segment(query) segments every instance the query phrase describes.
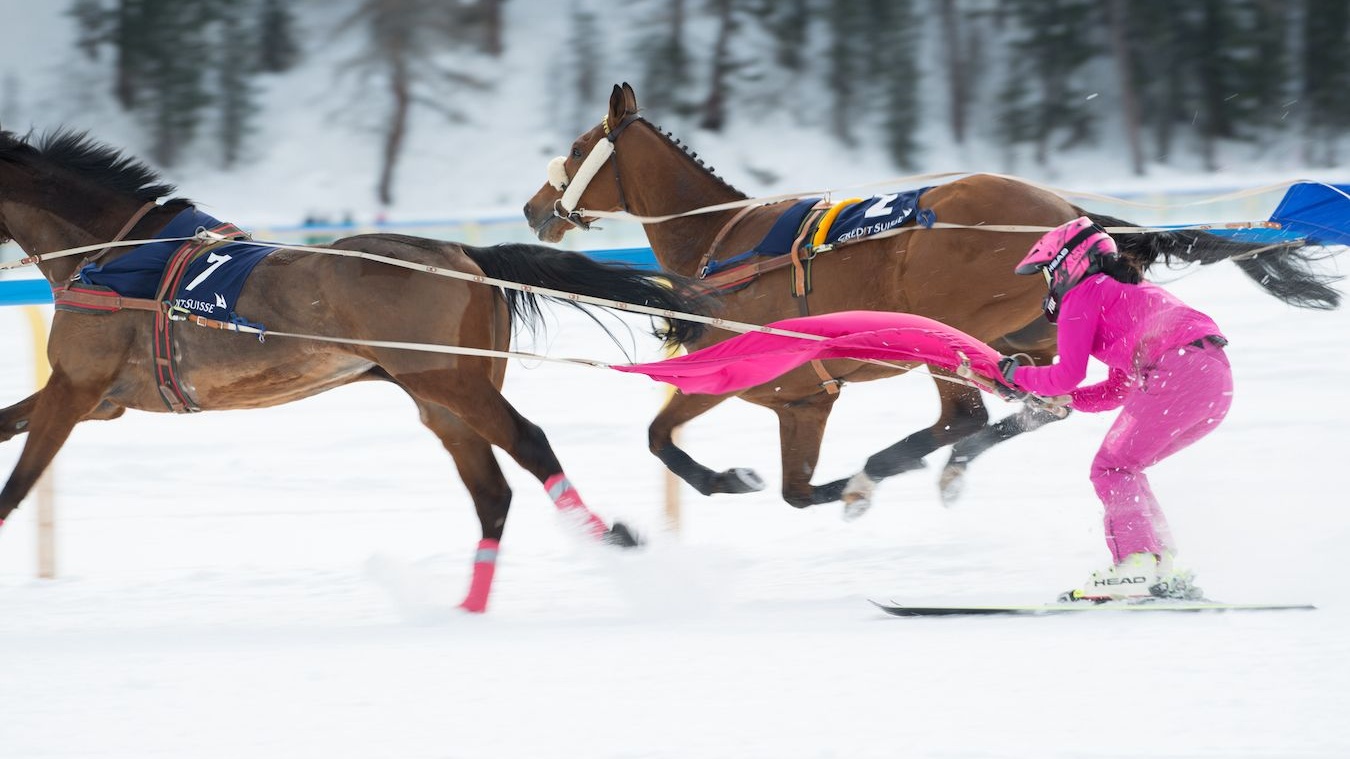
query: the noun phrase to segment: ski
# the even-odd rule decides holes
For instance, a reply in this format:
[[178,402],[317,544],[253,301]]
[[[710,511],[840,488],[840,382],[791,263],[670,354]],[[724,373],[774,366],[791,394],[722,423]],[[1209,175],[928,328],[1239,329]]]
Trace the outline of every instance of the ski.
[[870,601],[887,614],[904,617],[933,616],[1040,616],[1066,614],[1127,612],[1132,613],[1167,612],[1216,612],[1314,610],[1315,606],[1308,604],[1255,604],[1227,603],[1208,600],[1159,600],[1100,602],[1081,601],[1077,602],[1019,605],[983,605],[913,606]]

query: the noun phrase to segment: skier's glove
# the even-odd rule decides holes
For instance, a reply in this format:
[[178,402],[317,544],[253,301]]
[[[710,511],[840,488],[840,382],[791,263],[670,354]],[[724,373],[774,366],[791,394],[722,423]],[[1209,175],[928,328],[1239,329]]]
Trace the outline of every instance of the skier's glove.
[[1004,356],[998,361],[999,375],[993,384],[993,388],[1002,399],[1010,401],[1018,401],[1027,399],[1028,393],[1017,386],[1013,378],[1018,365],[1015,358]]

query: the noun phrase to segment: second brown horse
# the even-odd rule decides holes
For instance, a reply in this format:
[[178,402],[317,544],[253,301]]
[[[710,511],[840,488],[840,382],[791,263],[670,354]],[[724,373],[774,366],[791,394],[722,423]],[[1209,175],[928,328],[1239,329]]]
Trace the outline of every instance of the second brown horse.
[[[976,174],[924,191],[920,203],[940,222],[969,228],[924,229],[857,242],[818,256],[812,263],[812,285],[807,296],[793,295],[792,268],[775,269],[724,295],[723,316],[759,324],[805,314],[857,309],[909,312],[939,320],[1008,353],[1026,353],[1038,363],[1050,362],[1056,353],[1054,328],[1042,317],[1043,281],[1013,274],[1013,268],[1040,233],[975,230],[981,225],[1051,228],[1085,213],[1053,193],[1008,178]],[[550,163],[550,178],[524,207],[525,216],[541,241],[556,242],[567,232],[596,220],[587,211],[622,211],[645,217],[676,215],[724,203],[734,207],[643,224],[657,261],[668,272],[697,277],[703,263],[753,250],[787,206],[761,203],[744,212],[734,206],[747,197],[717,176],[676,140],[641,117],[631,86],[614,86],[605,120],[573,141],[569,154]],[[704,494],[747,492],[763,488],[762,478],[745,468],[716,472],[697,462],[673,442],[672,431],[734,395],[775,411],[780,422],[783,498],[795,508],[845,500],[857,514],[866,508],[876,481],[924,466],[923,457],[946,445],[956,445],[941,478],[945,498],[956,496],[968,461],[993,444],[1057,418],[1044,410],[1026,408],[992,426],[979,391],[961,383],[936,380],[942,409],[936,422],[870,457],[858,475],[817,486],[811,483],[838,384],[889,377],[903,370],[848,360],[823,361],[823,374],[804,367],[766,384],[732,395],[674,395],[649,426],[649,448],[675,473]],[[1254,256],[1257,246],[1197,232],[1119,235],[1120,249],[1142,270],[1161,259],[1208,263],[1239,256],[1238,265],[1275,296],[1299,306],[1332,307],[1338,295],[1310,270],[1302,243],[1281,244]],[[687,347],[694,349],[731,336],[715,330]],[[1093,219],[1113,227],[1126,223],[1095,214]]]

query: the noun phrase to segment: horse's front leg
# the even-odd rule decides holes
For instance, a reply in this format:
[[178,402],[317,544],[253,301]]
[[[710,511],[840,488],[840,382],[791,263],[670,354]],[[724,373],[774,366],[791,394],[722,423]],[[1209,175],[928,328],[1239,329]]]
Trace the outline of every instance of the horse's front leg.
[[19,434],[26,432],[29,426],[32,412],[41,393],[40,391],[19,402],[0,411],[0,443],[7,441]]
[[481,527],[481,537],[474,555],[473,571],[469,589],[459,608],[480,614],[486,610],[496,568],[497,556],[512,498],[512,492],[492,452],[491,444],[443,406],[415,399],[424,425],[434,433],[452,457],[462,481],[470,493]]
[[7,411],[31,402],[27,428],[28,436],[17,464],[0,494],[0,524],[4,521],[23,500],[67,440],[74,426],[100,406],[106,387],[90,385],[77,385],[58,369],[42,390]]
[[941,406],[940,417],[933,426],[916,432],[869,458],[862,471],[850,478],[843,487],[842,499],[845,503],[845,518],[854,519],[862,515],[871,507],[873,493],[877,484],[887,477],[925,467],[923,457],[941,447],[952,444],[980,430],[987,423],[988,414],[979,390],[964,385],[946,381],[935,375]]
[[815,486],[810,483],[818,461],[827,420],[838,395],[821,392],[790,403],[773,407],[779,418],[782,471],[782,496],[792,507],[801,508],[837,501],[841,498],[845,481],[841,480],[821,486]]
[[[38,391],[22,401],[0,411],[0,444],[18,435],[28,431],[33,410],[42,391]],[[111,420],[119,417],[126,411],[123,407],[104,401],[80,421],[99,420]]]
[[1025,432],[1031,432],[1047,424],[1066,417],[1068,412],[1061,414],[1024,404],[1018,411],[992,424],[986,426],[956,443],[939,479],[940,494],[944,504],[950,506],[958,499],[964,487],[966,470],[969,463],[990,448]]
[[649,449],[668,469],[704,495],[719,493],[742,493],[758,491],[764,489],[764,481],[756,472],[747,468],[734,468],[716,472],[694,460],[674,442],[674,430],[694,418],[706,412],[731,396],[730,395],[673,394],[648,427]]

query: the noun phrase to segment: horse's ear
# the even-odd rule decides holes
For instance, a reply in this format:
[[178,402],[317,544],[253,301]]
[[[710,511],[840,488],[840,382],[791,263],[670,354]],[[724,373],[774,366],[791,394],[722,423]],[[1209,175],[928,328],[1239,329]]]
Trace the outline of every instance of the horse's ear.
[[636,97],[631,86],[625,83],[621,85],[616,84],[613,88],[609,105],[609,116],[611,123],[616,124],[628,115],[637,113]]

